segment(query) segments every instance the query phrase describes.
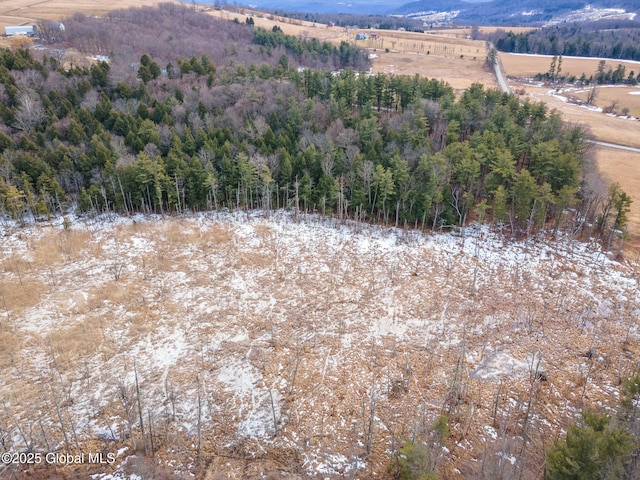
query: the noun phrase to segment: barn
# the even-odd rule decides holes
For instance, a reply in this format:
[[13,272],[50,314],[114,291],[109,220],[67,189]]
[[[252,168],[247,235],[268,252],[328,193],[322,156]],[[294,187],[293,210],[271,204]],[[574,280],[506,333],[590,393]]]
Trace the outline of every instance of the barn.
[[5,35],[9,37],[13,36],[20,35],[31,37],[35,37],[37,34],[37,25],[25,25],[23,26],[5,26]]

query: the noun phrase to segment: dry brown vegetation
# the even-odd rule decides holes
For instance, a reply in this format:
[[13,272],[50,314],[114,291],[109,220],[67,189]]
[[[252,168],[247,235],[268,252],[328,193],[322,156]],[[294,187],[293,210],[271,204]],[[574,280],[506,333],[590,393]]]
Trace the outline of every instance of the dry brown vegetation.
[[[607,86],[603,85],[596,87],[596,92],[594,105],[619,116],[632,116],[640,119],[640,87],[624,86]],[[587,101],[590,91],[588,87],[564,92],[561,95],[573,96],[584,102]]]
[[[435,458],[445,478],[473,478],[481,462],[498,474],[541,475],[543,453],[584,406],[614,405],[620,380],[635,370],[640,353],[632,306],[637,305],[637,271],[592,252],[570,256],[581,245],[521,246],[514,251],[508,244],[480,241],[475,255],[463,239],[442,248],[422,245],[409,233],[363,241],[357,226],[343,235],[313,224],[305,232],[307,243],[287,232],[296,227],[266,220],[237,221],[170,218],[133,223],[89,222],[80,228],[36,227],[11,232],[3,241],[0,287],[0,367],[7,373],[0,382],[2,430],[21,428],[33,445],[64,444],[65,434],[78,436],[83,449],[114,451],[124,446],[141,454],[154,437],[156,461],[212,478],[222,471],[236,478],[252,478],[269,471],[287,471],[292,477],[323,464],[329,469],[324,475],[346,475],[357,457],[367,461],[356,477],[385,476],[390,450],[412,435],[426,435],[440,414],[449,413],[452,433],[445,443],[451,454]],[[445,79],[460,90],[475,82],[496,85],[474,44],[384,32],[380,45],[366,45],[375,54],[374,71],[416,74]],[[640,147],[638,124],[568,106],[532,88],[528,94],[561,110],[569,121],[586,122],[598,139]],[[631,221],[640,226],[638,159],[631,154],[597,149],[601,170],[635,198]],[[106,6],[92,2],[45,2],[20,10],[27,2],[3,2],[6,24],[31,23],[32,17],[56,19],[78,10],[99,15]],[[337,28],[279,22],[285,33],[337,41],[353,39]],[[134,363],[141,380],[143,411],[149,415],[145,438],[136,417]],[[264,435],[245,435],[241,422],[255,413]],[[159,474],[142,457],[127,468]],[[500,454],[519,456],[515,466],[495,462]],[[451,46],[452,54],[435,54],[435,44]],[[541,359],[545,382],[537,375],[535,358]],[[615,270],[625,281],[614,285],[609,271]],[[256,24],[270,29],[274,21],[257,18]],[[130,6],[130,1],[110,2],[108,8]],[[372,431],[365,426],[371,418],[378,418]],[[267,399],[275,392],[277,409]],[[233,18],[241,14],[210,11]],[[496,375],[482,380],[483,370]]]
[[137,7],[145,5],[155,5],[162,2],[170,2],[176,0],[112,0],[108,2],[101,2],[93,0],[45,0],[41,1],[25,0],[3,0],[0,4],[0,28],[4,34],[4,27],[11,25],[22,25],[35,23],[39,20],[58,20],[79,12],[89,15],[102,15],[112,10],[122,8]]
[[[7,233],[3,253],[4,285],[21,280],[31,295],[13,300],[14,284],[0,292],[5,306],[0,316],[2,335],[0,395],[6,400],[0,409],[0,425],[4,431],[20,428],[35,450],[63,443],[65,432],[73,449],[113,451],[123,447],[149,455],[153,436],[155,461],[203,476],[224,472],[234,478],[257,478],[260,473],[283,471],[294,476],[324,471],[328,475],[348,475],[356,460],[364,461],[354,478],[385,474],[391,450],[410,437],[426,438],[438,416],[449,414],[451,434],[442,441],[451,453],[432,452],[443,478],[475,478],[479,460],[489,468],[539,475],[543,453],[583,406],[613,405],[619,380],[632,372],[639,354],[629,306],[637,302],[636,272],[578,244],[507,244],[490,234],[477,232],[467,238],[395,232],[359,225],[345,227],[312,219],[298,224],[295,217],[213,216],[85,222],[70,230],[36,225]],[[514,466],[493,465],[498,451],[518,458]],[[145,411],[145,437],[139,425],[137,398]],[[135,393],[134,362],[141,394]],[[84,465],[79,472],[106,471]],[[140,474],[145,465],[128,466]],[[526,431],[529,444],[520,443]]]
[[633,202],[629,219],[632,235],[632,246],[637,249],[640,247],[640,154],[605,148],[596,148],[596,157],[600,171],[611,181],[620,183],[622,189],[632,197]]
[[379,57],[372,60],[374,72],[394,74],[419,75],[443,80],[450,84],[456,92],[460,92],[467,88],[474,83],[480,83],[494,89],[497,85],[494,77],[489,70],[484,68],[484,61],[471,58],[459,58],[403,52],[395,52],[387,53],[379,50],[375,52]]

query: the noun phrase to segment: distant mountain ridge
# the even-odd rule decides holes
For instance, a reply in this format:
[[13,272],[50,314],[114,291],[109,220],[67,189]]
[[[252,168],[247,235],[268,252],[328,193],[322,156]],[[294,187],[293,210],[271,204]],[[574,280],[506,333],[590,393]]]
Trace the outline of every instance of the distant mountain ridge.
[[447,21],[454,21],[459,23],[498,24],[512,25],[517,24],[537,24],[560,23],[564,21],[592,20],[606,18],[619,18],[632,17],[640,12],[640,6],[636,0],[598,0],[594,1],[582,0],[492,0],[481,2],[473,2],[458,0],[420,0],[403,5],[389,13],[395,14],[410,15],[414,17],[421,17],[429,24],[431,18],[434,23],[439,23],[437,18],[444,18],[440,13],[447,12],[451,15],[444,17]]
[[[242,3],[258,8],[314,13],[388,14],[397,15],[410,15],[414,17],[424,17],[425,23],[447,23],[511,25],[539,25],[557,22],[596,19],[606,14],[613,15],[617,9],[626,14],[640,14],[640,5],[638,0],[479,0],[420,0],[403,4],[401,0],[313,0],[309,1],[299,0],[246,0]],[[220,0],[197,0],[197,3],[220,3]],[[577,13],[577,18],[571,18]]]
[[[391,0],[387,1],[383,0],[313,0],[309,1],[301,0],[241,0],[239,3],[253,8],[273,10],[323,14],[328,13],[336,14],[340,13],[357,14],[378,14],[382,15],[390,13],[391,11],[402,7],[406,0]],[[223,4],[226,2],[219,0],[195,0],[199,4]],[[184,2],[190,3],[190,0],[181,0]],[[233,2],[227,1],[230,5]]]

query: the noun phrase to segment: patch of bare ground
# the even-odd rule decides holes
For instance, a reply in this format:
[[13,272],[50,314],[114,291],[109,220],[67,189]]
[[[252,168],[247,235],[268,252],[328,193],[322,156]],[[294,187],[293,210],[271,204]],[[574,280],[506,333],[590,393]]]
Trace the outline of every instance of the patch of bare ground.
[[[467,478],[482,461],[487,468],[506,468],[497,459],[502,455],[514,456],[507,473],[525,472],[525,478],[541,474],[543,452],[584,407],[599,408],[616,403],[620,379],[634,371],[640,354],[633,307],[639,302],[636,267],[611,261],[595,247],[570,240],[512,243],[484,228],[467,229],[466,235],[430,235],[277,212],[269,217],[259,213],[209,214],[180,218],[84,219],[65,231],[61,225],[5,229],[0,261],[4,269],[0,291],[1,364],[5,373],[0,379],[0,424],[11,449],[45,450],[53,445],[86,451],[122,452],[114,467],[82,465],[81,473],[146,471],[145,459],[154,455],[156,467],[206,478],[256,478],[265,471],[295,476],[384,476],[393,451],[405,438],[425,437],[441,414],[448,414],[451,433],[432,453],[439,470],[446,478]],[[15,297],[21,280],[31,294]],[[47,476],[47,466],[24,474]]]

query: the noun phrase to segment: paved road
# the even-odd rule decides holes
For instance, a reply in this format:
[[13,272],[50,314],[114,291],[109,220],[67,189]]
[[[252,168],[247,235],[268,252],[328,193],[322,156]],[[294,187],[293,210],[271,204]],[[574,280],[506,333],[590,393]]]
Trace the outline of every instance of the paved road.
[[[510,93],[509,87],[504,76],[499,57],[496,54],[496,60],[493,66],[494,71],[500,88],[503,92]],[[489,42],[489,50],[493,49],[495,48],[493,44]]]
[[[496,56],[496,61],[493,66],[496,77],[500,88],[503,92],[510,93],[510,90],[505,78],[500,62],[499,57]],[[597,146],[614,149],[626,151],[633,153],[640,153],[640,148],[629,147],[629,146],[598,141],[593,140],[589,140],[589,142]],[[489,49],[494,48],[493,44],[489,42]]]
[[602,147],[615,149],[622,150],[634,153],[639,153],[640,155],[640,148],[636,148],[623,145],[607,143],[593,140],[589,140],[589,142],[598,146]]

